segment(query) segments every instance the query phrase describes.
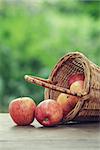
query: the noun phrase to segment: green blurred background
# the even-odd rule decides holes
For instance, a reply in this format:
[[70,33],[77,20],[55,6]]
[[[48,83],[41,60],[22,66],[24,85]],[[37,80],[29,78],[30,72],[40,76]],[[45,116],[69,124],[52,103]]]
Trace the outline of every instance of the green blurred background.
[[24,75],[29,74],[42,77],[47,78],[60,57],[61,57],[67,53],[73,51],[78,51],[82,52],[91,60],[96,64],[100,65],[100,1],[82,0],[64,0],[66,1],[60,0],[0,0],[0,112],[8,112],[8,105],[11,100],[17,97],[24,96],[30,96],[38,103],[43,100],[43,95],[44,89],[35,85],[32,85],[24,81]]

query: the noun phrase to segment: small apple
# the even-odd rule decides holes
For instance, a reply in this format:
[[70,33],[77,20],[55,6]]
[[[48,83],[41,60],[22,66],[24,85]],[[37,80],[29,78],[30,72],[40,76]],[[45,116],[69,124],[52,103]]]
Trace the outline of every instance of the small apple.
[[51,99],[46,99],[48,100],[45,100],[38,104],[37,108],[36,106],[35,116],[38,122],[44,126],[53,126],[57,124],[62,120],[63,116],[63,111],[61,107],[56,101]]
[[70,89],[70,91],[74,94],[78,93],[76,94],[80,95],[83,94],[83,89],[84,81],[80,80],[79,81],[75,81],[75,82],[71,84]]
[[69,88],[72,84],[73,83],[77,81],[81,81],[79,80],[84,81],[84,77],[85,79],[84,74],[80,73],[75,73],[77,74],[73,74],[69,77],[67,83],[68,81],[68,84]]
[[14,122],[18,125],[28,125],[32,123],[34,119],[35,113],[36,104],[35,103],[31,98],[27,97],[20,97],[22,98],[17,98],[11,101],[9,105],[9,113]]
[[61,107],[62,107],[63,111],[63,117],[65,118],[70,111],[74,108],[78,101],[78,97],[67,94],[62,93],[58,96],[57,100],[57,104],[58,102]]

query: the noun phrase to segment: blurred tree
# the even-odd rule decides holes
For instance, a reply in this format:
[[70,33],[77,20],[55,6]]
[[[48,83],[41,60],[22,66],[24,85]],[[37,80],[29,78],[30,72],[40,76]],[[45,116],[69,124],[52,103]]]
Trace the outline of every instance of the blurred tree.
[[66,54],[68,52],[74,51],[78,51],[82,52],[86,55],[94,62],[100,65],[100,20],[100,16],[99,1],[85,1],[87,0],[66,1],[60,0],[35,2],[29,1],[16,1],[2,0],[0,3],[0,105],[2,108],[2,112],[7,111],[8,104],[13,98],[21,96],[31,96],[38,104],[43,98],[43,91],[44,89],[40,87],[34,86],[24,81],[24,75],[29,74],[47,78],[51,71],[53,67],[57,62],[59,58]]

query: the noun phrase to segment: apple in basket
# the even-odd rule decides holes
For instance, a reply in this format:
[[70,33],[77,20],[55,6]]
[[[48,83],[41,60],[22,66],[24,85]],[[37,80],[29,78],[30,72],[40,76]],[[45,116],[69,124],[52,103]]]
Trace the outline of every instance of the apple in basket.
[[76,82],[74,81],[80,81],[78,80],[84,81],[84,77],[85,78],[83,73],[75,73],[77,74],[73,74],[69,77],[67,83],[68,81],[68,86],[70,87],[72,83]]
[[67,94],[62,93],[58,96],[57,101],[57,103],[59,103],[63,110],[63,117],[65,118],[72,109],[74,108],[78,101],[78,97]]
[[9,113],[14,122],[18,125],[28,125],[32,123],[34,119],[35,113],[36,104],[34,103],[36,102],[32,101],[34,100],[28,97],[19,97],[21,98],[17,98],[11,101],[9,105]]
[[76,92],[79,96],[80,95],[83,93],[83,89],[84,81],[78,80],[80,81],[75,81],[75,82],[71,84],[70,89],[71,93],[76,94]]
[[37,121],[44,126],[52,126],[56,125],[62,120],[63,116],[63,111],[61,107],[56,101],[51,99],[46,99],[48,100],[45,100],[39,103],[36,108],[35,112],[35,116]]
[[70,87],[70,91],[74,94],[78,93],[76,94],[82,94],[83,92],[84,79],[84,77],[85,79],[84,74],[80,73],[76,73],[76,74],[71,75],[68,80],[68,86]]

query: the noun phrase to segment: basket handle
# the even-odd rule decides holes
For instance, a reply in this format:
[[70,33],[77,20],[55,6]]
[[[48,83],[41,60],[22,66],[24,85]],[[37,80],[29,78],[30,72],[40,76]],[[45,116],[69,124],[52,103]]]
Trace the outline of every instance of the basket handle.
[[88,97],[89,99],[89,95],[84,95],[84,96],[80,94],[72,93],[69,89],[58,86],[54,85],[56,84],[54,83],[48,79],[44,79],[42,78],[29,75],[25,75],[24,77],[27,82],[41,86],[47,88],[57,91],[68,94],[80,97],[82,97],[83,100],[87,99]]

